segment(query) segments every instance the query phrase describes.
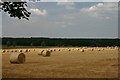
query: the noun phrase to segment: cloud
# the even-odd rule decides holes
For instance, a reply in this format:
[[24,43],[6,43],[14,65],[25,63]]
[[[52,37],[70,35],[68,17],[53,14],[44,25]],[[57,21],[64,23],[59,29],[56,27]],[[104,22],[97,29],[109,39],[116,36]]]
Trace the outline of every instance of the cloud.
[[116,16],[112,14],[114,14],[115,13],[118,9],[118,4],[116,3],[98,3],[98,4],[88,7],[84,8],[83,7],[80,11],[90,16],[97,17],[103,17],[107,19],[110,19],[110,17],[106,15],[110,14],[111,16],[111,14],[114,16]]
[[69,10],[72,10],[76,8],[73,6],[66,6],[65,8]]
[[99,3],[96,5],[92,6],[87,9],[90,11],[94,11],[98,10],[98,9],[103,7],[104,4],[103,3]]
[[64,20],[69,19],[67,20],[71,20],[75,19],[75,14],[68,14],[70,15],[64,14],[63,16]]
[[57,5],[74,5],[74,1],[72,0],[57,0]]
[[55,25],[59,25],[55,27],[63,27],[61,28],[69,27],[74,25],[74,23],[67,21],[63,21],[65,20],[61,21],[57,21],[55,23],[54,21]]
[[73,0],[57,0],[57,5],[61,6],[65,6],[66,9],[70,10],[75,9],[74,6],[75,5]]
[[41,10],[36,8],[35,9],[31,9],[29,10],[33,13],[31,14],[40,15],[47,15],[47,11],[45,9]]
[[74,4],[74,2],[57,2],[57,5],[67,6],[70,5],[68,6],[73,6]]

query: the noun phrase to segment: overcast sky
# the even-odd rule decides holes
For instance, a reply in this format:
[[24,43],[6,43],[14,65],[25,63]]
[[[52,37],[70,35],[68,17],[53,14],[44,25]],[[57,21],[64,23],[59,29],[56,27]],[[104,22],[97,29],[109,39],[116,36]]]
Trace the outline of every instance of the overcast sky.
[[34,3],[30,2],[28,4],[28,9],[32,14],[29,21],[25,20],[26,19],[19,20],[14,18],[10,18],[9,15],[3,12],[2,17],[2,22],[3,20],[2,27],[2,36],[5,37],[42,37],[61,38],[117,38],[118,36],[118,5],[119,4],[111,2],[113,3],[89,2],[47,2],[38,2]]

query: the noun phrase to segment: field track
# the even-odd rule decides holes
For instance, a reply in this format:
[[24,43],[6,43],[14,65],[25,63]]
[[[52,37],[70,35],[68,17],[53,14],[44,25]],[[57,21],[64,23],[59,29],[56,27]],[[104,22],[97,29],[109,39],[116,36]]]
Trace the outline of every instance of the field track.
[[[105,47],[97,48],[98,47],[90,48],[92,47],[88,48],[84,47],[86,48],[48,48],[50,50],[52,50],[51,55],[50,57],[44,57],[37,54],[46,49],[44,48],[34,48],[28,49],[27,48],[28,52],[24,52],[27,50],[25,49],[8,49],[2,50],[2,71],[3,78],[117,78],[118,76],[118,48],[114,48],[108,47],[110,48]],[[26,62],[23,64],[11,64],[9,58],[10,54],[12,53],[16,53],[20,52],[20,50],[26,55]],[[84,49],[84,52],[81,51],[81,49]],[[70,49],[70,51],[68,50]],[[6,52],[3,52],[4,51]]]

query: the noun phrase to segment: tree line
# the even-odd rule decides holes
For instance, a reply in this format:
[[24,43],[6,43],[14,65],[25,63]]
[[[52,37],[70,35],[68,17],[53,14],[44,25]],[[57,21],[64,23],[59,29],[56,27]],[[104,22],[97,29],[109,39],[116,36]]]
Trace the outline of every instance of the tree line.
[[75,39],[61,38],[2,38],[2,45],[5,46],[9,46],[7,47],[11,46],[15,46],[13,47],[18,46],[60,46],[58,47],[63,46],[77,46],[79,47],[84,46],[99,47],[115,46],[120,46],[119,42],[120,44],[120,39]]

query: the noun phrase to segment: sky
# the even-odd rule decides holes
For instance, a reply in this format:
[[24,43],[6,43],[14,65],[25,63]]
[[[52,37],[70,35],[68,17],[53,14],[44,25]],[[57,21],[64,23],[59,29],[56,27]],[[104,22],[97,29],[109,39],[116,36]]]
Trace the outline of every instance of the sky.
[[29,21],[22,19],[20,20],[16,18],[12,18],[6,13],[2,12],[2,36],[5,37],[41,37],[60,38],[118,38],[118,6],[117,2],[29,2],[27,3],[28,5],[27,10],[31,12],[32,14]]

